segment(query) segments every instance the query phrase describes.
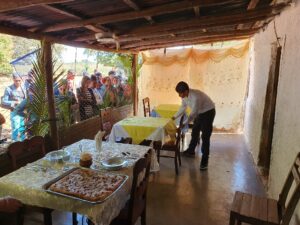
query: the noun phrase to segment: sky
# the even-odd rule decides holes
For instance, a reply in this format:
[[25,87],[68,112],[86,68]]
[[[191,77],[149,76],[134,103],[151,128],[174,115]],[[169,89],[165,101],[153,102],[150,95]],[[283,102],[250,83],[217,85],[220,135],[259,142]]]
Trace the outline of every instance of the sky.
[[[75,55],[76,49],[75,47],[65,46],[64,45],[65,49],[62,53],[62,59],[64,63],[70,63],[75,62]],[[84,50],[84,48],[77,48],[77,62],[79,62],[86,59],[88,58],[83,54]]]

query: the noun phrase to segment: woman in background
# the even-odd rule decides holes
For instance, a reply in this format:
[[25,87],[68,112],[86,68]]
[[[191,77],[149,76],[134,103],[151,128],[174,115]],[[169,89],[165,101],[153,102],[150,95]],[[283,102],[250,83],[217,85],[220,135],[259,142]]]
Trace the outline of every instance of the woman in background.
[[89,77],[85,76],[82,79],[80,88],[77,88],[77,98],[79,103],[80,117],[81,120],[85,120],[94,116],[95,114],[96,106],[96,102],[95,97],[93,93],[92,89],[89,88],[91,81]]

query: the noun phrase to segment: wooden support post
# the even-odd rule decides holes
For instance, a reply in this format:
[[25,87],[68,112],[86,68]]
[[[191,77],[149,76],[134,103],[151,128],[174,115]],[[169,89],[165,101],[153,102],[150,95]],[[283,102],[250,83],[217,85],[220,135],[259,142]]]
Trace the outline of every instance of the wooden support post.
[[134,116],[136,116],[138,111],[138,96],[137,79],[137,60],[138,56],[137,54],[133,54],[132,68],[133,84],[133,112]]
[[52,44],[48,41],[44,41],[43,45],[42,43],[43,50],[44,56],[43,54],[43,59],[45,70],[46,79],[47,85],[47,94],[49,109],[50,131],[51,140],[53,145],[53,148],[57,149],[59,146],[58,132],[57,129],[56,120],[55,105],[54,101],[53,82],[53,78],[52,57],[52,47],[51,49]]

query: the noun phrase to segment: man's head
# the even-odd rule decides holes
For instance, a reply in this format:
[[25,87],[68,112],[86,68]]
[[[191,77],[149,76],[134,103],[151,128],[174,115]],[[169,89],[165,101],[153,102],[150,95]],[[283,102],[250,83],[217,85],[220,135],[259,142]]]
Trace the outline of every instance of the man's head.
[[13,80],[14,84],[17,88],[21,86],[21,81],[22,81],[19,75],[15,73],[13,75]]
[[187,83],[182,81],[180,81],[176,86],[175,91],[176,89],[176,91],[182,99],[183,98],[184,98],[188,96],[189,92],[189,87]]

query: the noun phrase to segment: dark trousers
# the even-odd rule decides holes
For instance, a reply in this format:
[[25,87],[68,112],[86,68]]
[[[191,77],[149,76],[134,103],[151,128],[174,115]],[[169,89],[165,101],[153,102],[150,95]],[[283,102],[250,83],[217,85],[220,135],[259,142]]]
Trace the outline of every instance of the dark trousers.
[[199,140],[200,132],[201,130],[202,134],[201,136],[202,142],[201,150],[202,154],[202,161],[207,164],[209,154],[210,142],[210,138],[212,133],[213,127],[213,123],[215,116],[216,112],[215,109],[213,109],[206,112],[199,114],[194,120],[194,122],[192,130],[191,139],[188,150],[190,152],[194,152]]

